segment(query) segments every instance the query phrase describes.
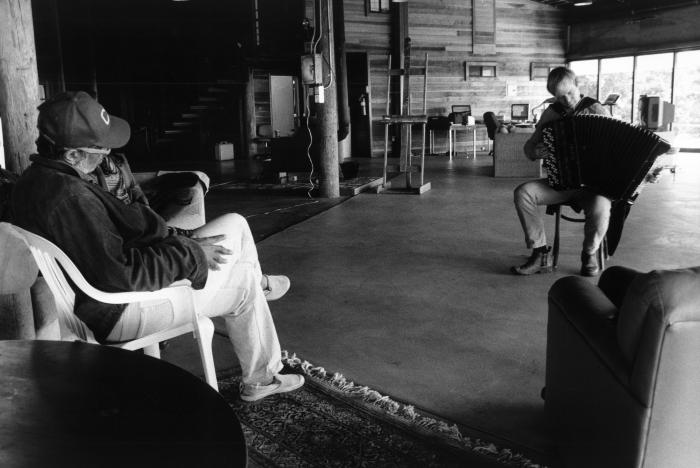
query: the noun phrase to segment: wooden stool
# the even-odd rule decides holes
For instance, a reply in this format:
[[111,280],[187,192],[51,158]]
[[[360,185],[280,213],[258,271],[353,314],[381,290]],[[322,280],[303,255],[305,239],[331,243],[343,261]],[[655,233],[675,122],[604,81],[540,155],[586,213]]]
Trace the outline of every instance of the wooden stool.
[[[560,243],[560,222],[562,218],[568,221],[579,223],[585,222],[585,218],[577,218],[568,216],[561,213],[562,206],[572,206],[567,204],[558,204],[556,205],[547,205],[546,213],[555,216],[555,232],[552,251],[552,265],[553,269],[557,269]],[[603,239],[597,251],[597,260],[601,271],[603,271],[605,267],[605,262],[609,257],[607,243],[607,234]]]

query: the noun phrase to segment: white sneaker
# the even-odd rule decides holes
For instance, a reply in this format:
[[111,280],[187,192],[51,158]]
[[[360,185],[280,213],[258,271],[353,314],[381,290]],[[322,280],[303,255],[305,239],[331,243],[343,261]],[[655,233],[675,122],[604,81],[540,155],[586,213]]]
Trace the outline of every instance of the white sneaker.
[[250,384],[241,384],[240,393],[240,397],[243,401],[250,402],[259,400],[274,394],[289,392],[302,387],[305,381],[303,376],[296,374],[274,374],[272,383],[268,385]]
[[279,275],[263,275],[267,280],[267,287],[263,289],[267,301],[274,301],[284,296],[290,288],[291,282],[287,276]]

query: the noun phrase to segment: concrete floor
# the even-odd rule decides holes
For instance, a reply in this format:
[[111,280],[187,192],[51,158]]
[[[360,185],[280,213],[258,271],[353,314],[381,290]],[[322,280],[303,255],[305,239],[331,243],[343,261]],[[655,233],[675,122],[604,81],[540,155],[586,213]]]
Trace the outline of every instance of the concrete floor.
[[[432,182],[432,190],[422,195],[362,194],[272,236],[257,244],[264,272],[286,274],[292,279],[292,288],[285,298],[271,305],[282,347],[317,365],[437,415],[493,435],[528,451],[543,454],[551,453],[551,440],[543,416],[543,403],[539,395],[544,382],[547,309],[547,290],[557,278],[578,273],[582,224],[562,223],[562,250],[557,273],[520,278],[509,274],[509,266],[521,263],[528,256],[512,201],[512,189],[524,179],[493,179],[491,158],[482,154],[475,160],[461,156],[450,162],[443,156],[429,158],[425,180]],[[618,264],[644,270],[700,265],[700,155],[678,154],[676,176],[667,173],[658,184],[647,186],[628,216],[620,247],[608,265]],[[176,340],[163,356],[198,372],[198,358],[190,341]],[[236,372],[231,350],[224,338],[217,338],[215,353],[220,372]],[[377,161],[363,161],[363,167],[378,168]]]

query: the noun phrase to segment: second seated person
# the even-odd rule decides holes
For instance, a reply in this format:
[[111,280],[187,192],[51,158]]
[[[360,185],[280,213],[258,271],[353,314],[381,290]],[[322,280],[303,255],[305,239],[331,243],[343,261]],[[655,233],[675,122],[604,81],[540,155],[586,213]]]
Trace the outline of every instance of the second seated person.
[[[303,385],[304,379],[301,375],[282,374],[281,349],[267,301],[280,297],[290,287],[287,277],[262,275],[254,240],[245,218],[236,214],[223,215],[195,230],[188,236],[168,228],[165,221],[144,203],[122,201],[96,183],[91,175],[111,149],[124,146],[130,138],[130,127],[126,121],[111,115],[96,101],[85,92],[65,92],[53,96],[39,107],[39,154],[32,157],[33,164],[20,176],[13,193],[12,206],[16,224],[53,242],[67,254],[93,286],[108,292],[159,290],[179,280],[188,279],[195,290],[194,298],[201,312],[210,317],[220,316],[224,318],[229,338],[242,369],[241,398],[245,401],[255,401],[270,395],[295,390]],[[75,313],[93,332],[97,340],[104,343],[130,340],[189,321],[191,312],[172,307],[169,301],[154,301],[124,305],[103,304],[79,292],[76,296]]]
[[[566,203],[570,203],[583,210],[585,215],[584,234],[581,256],[581,276],[595,276],[600,272],[596,254],[607,232],[610,216],[611,200],[604,196],[589,191],[584,188],[569,190],[556,190],[549,185],[546,179],[538,179],[521,184],[514,191],[514,201],[516,210],[524,232],[526,247],[532,249],[530,257],[524,264],[510,268],[514,274],[523,275],[552,271],[550,253],[551,247],[547,246],[546,236],[540,206]],[[569,115],[594,114],[609,116],[608,111],[596,100],[582,95],[577,85],[575,72],[565,67],[557,67],[548,74],[547,89],[554,97],[556,101],[545,109],[532,135],[525,144],[524,151],[527,157],[532,160],[543,159],[546,155],[542,139],[542,128],[548,124]]]

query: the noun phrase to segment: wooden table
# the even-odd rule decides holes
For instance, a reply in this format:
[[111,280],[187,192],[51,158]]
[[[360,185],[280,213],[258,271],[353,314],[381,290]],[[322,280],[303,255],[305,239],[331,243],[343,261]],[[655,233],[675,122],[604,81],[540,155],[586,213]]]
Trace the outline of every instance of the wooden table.
[[146,467],[176,466],[245,467],[247,458],[244,436],[236,416],[222,397],[199,378],[171,364],[131,351],[78,342],[38,341],[0,341],[0,466],[5,467]]
[[449,130],[449,158],[451,161],[456,151],[457,135],[457,130],[472,131],[472,150],[473,158],[476,159],[476,130],[477,126],[476,124],[472,125],[452,124]]

